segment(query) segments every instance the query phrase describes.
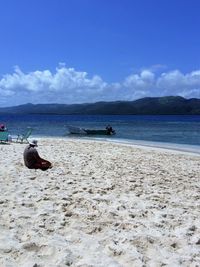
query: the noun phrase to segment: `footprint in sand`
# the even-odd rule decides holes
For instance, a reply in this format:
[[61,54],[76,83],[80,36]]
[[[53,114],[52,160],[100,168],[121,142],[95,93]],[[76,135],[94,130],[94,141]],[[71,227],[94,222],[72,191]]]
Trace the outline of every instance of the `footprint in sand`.
[[28,251],[33,251],[38,252],[40,249],[40,247],[36,244],[33,242],[29,242],[22,245],[24,246],[21,247],[24,247],[22,248]]

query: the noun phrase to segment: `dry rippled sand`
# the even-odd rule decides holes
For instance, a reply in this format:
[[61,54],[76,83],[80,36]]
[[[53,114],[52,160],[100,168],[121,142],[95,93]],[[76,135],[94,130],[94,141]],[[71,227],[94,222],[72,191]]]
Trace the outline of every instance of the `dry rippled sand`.
[[25,145],[21,144],[0,145],[0,267],[52,267],[77,266],[81,267],[154,266],[200,266],[200,156],[188,154],[102,142],[61,139],[40,139],[38,148],[39,154],[53,162],[54,167],[46,172],[31,170],[24,167],[22,155]]

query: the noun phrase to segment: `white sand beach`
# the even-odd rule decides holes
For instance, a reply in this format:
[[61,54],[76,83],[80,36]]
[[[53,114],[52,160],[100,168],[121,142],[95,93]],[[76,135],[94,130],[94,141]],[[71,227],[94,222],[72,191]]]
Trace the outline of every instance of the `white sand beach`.
[[23,165],[23,151],[26,145],[13,143],[6,145],[0,144],[0,267],[62,267],[66,266],[91,267],[178,266],[200,266],[200,156],[187,153],[113,143],[87,140],[57,139],[39,139],[38,148],[39,154],[53,163],[53,168],[47,171],[29,170]]

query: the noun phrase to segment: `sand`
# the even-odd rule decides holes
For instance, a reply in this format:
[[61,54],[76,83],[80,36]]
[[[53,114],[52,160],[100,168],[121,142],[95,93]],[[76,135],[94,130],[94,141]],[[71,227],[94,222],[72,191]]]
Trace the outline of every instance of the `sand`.
[[24,166],[22,154],[26,145],[13,143],[6,145],[0,144],[0,267],[55,267],[70,266],[89,267],[96,266],[100,267],[167,266],[200,266],[200,156],[179,152],[134,146],[84,140],[56,139],[40,139],[38,149],[39,154],[53,163],[53,168],[45,172],[38,170],[29,170]]

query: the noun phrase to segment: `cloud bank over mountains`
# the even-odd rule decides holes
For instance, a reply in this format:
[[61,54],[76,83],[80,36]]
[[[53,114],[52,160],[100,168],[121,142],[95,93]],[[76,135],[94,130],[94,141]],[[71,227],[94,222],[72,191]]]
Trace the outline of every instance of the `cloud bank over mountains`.
[[144,97],[150,96],[154,97],[159,96],[178,95],[187,98],[200,98],[200,70],[193,71],[189,73],[184,74],[177,70],[162,73],[157,75],[156,71],[146,69],[139,72],[131,74],[122,81],[118,81],[114,83],[108,83],[99,76],[97,74],[90,78],[87,72],[78,71],[73,68],[67,68],[64,64],[60,64],[53,74],[50,70],[37,70],[33,72],[25,73],[18,67],[15,67],[13,74],[5,74],[0,80],[0,106],[10,106],[28,103],[63,103],[67,104],[78,103],[87,103],[101,101],[132,100]]

